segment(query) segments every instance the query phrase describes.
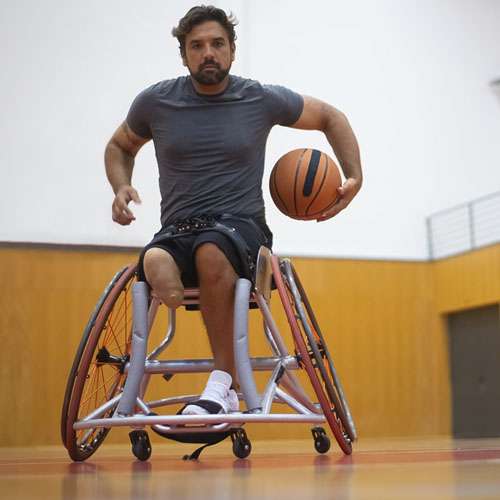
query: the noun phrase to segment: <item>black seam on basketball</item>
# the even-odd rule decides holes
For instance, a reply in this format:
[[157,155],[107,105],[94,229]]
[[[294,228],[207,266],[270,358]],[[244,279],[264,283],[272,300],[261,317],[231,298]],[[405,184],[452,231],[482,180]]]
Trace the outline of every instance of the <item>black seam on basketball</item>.
[[309,216],[313,216],[324,213],[324,212],[328,210],[336,204],[338,200],[338,195],[333,202],[324,208],[318,211],[308,214]]
[[319,195],[325,182],[328,171],[328,159],[326,155],[325,156],[325,168],[324,172],[323,177],[317,190],[316,194],[309,205],[308,204],[305,214],[310,216],[309,211],[309,210],[312,205]]
[[276,194],[283,206],[286,211],[288,212],[289,210],[286,204],[283,200],[279,193],[277,184],[276,179],[277,175],[277,171],[280,162],[278,160],[278,163],[275,169],[273,170],[272,175],[272,181],[274,186],[274,190]]
[[298,176],[303,159],[304,156],[307,150],[308,149],[304,149],[302,152],[295,170],[294,189],[294,200],[295,216],[301,216],[303,215],[298,213],[297,202],[297,190]]
[[311,151],[311,155],[303,188],[303,196],[307,197],[311,195],[313,188],[314,182],[318,168],[322,153],[319,151],[314,149]]

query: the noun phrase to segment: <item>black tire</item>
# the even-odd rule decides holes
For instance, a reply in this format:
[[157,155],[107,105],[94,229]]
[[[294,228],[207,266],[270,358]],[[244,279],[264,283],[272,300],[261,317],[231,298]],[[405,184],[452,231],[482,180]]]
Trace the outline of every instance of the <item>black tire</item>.
[[[128,360],[132,327],[131,287],[135,279],[136,264],[124,268],[115,275],[104,291],[95,308],[85,329],[68,378],[61,416],[61,436],[71,458],[76,461],[86,460],[96,451],[109,432],[110,428],[99,428],[76,431],[73,428],[73,424],[89,413],[114,397],[123,387],[126,376],[123,372],[123,366]],[[102,418],[109,417],[115,409],[111,407]]]
[[132,446],[132,453],[138,460],[142,461],[146,461],[150,458],[152,451],[151,444],[147,432],[143,430],[136,430],[129,433],[130,438]]
[[250,454],[252,449],[250,441],[246,440],[239,440],[239,439],[233,442],[233,452],[235,456],[241,459],[247,458]]
[[252,446],[250,441],[248,438],[244,429],[238,429],[231,435],[232,445],[233,454],[238,458],[242,459],[247,458],[250,454],[252,450]]
[[318,453],[323,454],[328,452],[331,446],[330,440],[327,435],[323,428],[319,427],[320,428],[313,428],[312,431],[315,449]]

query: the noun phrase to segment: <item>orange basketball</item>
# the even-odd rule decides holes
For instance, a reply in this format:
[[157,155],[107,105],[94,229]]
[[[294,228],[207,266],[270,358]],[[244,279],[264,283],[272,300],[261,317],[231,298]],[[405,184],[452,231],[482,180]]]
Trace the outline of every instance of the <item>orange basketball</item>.
[[282,156],[273,167],[270,178],[270,193],[275,204],[281,212],[292,218],[302,220],[316,219],[334,204],[338,196],[337,189],[341,184],[341,178],[339,170],[334,161],[326,154],[314,149],[298,149],[289,152]]

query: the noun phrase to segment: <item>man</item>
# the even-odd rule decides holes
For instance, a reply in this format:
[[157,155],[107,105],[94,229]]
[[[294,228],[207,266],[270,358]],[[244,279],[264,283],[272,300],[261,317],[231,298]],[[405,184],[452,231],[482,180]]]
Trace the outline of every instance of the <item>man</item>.
[[[128,226],[135,218],[128,205],[131,201],[140,203],[139,195],[131,184],[135,155],[146,142],[153,139],[160,173],[161,209],[162,228],[142,252],[139,265],[141,278],[147,281],[154,294],[169,307],[176,308],[182,303],[184,286],[200,285],[200,307],[214,357],[215,368],[199,401],[183,409],[183,414],[201,414],[235,411],[239,407],[233,383],[235,372],[233,353],[233,312],[235,283],[239,276],[248,276],[248,263],[242,255],[242,245],[253,261],[261,244],[272,246],[272,235],[266,224],[261,186],[263,173],[265,144],[270,130],[276,124],[302,129],[323,131],[331,145],[347,180],[339,190],[338,202],[317,219],[322,221],[333,217],[349,204],[361,187],[362,175],[357,141],[345,116],[330,105],[313,98],[299,95],[283,87],[266,85],[228,74],[235,56],[235,19],[214,6],[198,6],[189,10],[172,33],[179,41],[182,60],[191,75],[157,83],[140,93],[133,103],[126,119],[116,131],[106,147],[105,162],[108,179],[115,193],[112,209],[113,221]],[[214,229],[215,222],[231,228],[228,234]]]

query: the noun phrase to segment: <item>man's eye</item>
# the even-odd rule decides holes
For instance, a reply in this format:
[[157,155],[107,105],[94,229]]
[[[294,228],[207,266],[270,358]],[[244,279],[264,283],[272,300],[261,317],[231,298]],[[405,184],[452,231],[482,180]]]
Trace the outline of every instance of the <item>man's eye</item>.
[[220,41],[216,41],[214,45],[217,47],[222,47],[224,44],[224,42]]

